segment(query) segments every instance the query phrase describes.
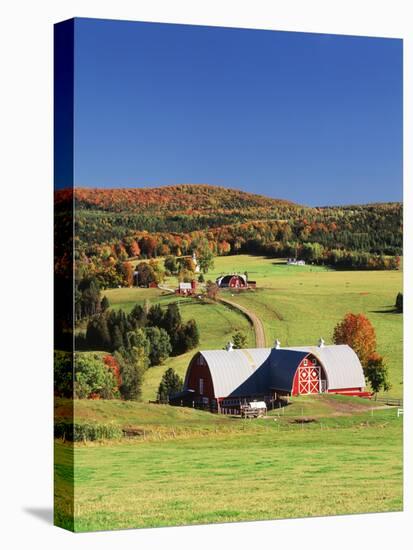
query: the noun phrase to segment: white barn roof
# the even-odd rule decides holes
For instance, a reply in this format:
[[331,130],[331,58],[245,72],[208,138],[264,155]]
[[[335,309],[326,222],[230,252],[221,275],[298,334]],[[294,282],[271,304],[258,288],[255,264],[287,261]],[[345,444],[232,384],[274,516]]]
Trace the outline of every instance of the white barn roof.
[[237,349],[227,350],[211,350],[199,352],[208,365],[210,371],[216,397],[241,396],[259,394],[264,393],[270,389],[291,391],[295,373],[302,359],[311,353],[317,358],[324,369],[327,379],[327,389],[361,388],[366,386],[362,367],[357,355],[348,345],[332,345],[328,346],[291,347],[277,349],[271,348]]
[[340,389],[362,387],[366,385],[362,366],[357,355],[351,347],[343,344],[344,345],[332,345],[319,347],[317,346],[290,348],[283,348],[293,350],[302,351],[313,354],[324,368],[328,383],[328,388],[333,389]]
[[180,282],[179,285],[179,289],[182,290],[191,290],[192,288],[192,286],[190,282]]
[[253,349],[232,349],[231,351],[221,350],[212,350],[200,352],[206,361],[210,371],[213,383],[215,395],[221,397],[233,395],[235,391],[246,383],[258,370],[267,360],[271,352],[271,348],[257,348]]

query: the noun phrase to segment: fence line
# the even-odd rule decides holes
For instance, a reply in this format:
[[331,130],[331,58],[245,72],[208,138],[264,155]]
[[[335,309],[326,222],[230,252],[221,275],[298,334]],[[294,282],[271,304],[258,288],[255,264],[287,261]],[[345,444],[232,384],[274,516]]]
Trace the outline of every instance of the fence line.
[[380,402],[378,403],[383,403],[390,406],[396,406],[400,408],[404,407],[403,406],[403,399],[399,398],[394,398],[388,397],[390,398],[382,397],[378,397],[373,399],[375,401]]

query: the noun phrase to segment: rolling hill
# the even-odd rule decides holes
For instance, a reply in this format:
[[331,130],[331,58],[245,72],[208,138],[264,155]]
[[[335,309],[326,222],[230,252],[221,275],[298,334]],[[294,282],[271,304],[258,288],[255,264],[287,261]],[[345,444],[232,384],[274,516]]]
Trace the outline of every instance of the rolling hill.
[[83,209],[103,210],[109,212],[140,212],[144,211],[153,213],[162,212],[169,212],[191,214],[243,211],[278,208],[283,207],[293,208],[298,207],[293,202],[280,199],[275,199],[234,189],[209,185],[185,184],[153,188],[120,188],[116,189],[76,188],[74,196],[76,208]]

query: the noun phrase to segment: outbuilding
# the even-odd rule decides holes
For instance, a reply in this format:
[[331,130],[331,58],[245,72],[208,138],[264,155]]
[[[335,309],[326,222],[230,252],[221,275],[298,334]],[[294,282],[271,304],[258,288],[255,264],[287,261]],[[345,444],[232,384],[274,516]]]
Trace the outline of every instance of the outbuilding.
[[178,289],[174,292],[182,296],[190,296],[196,293],[196,282],[197,281],[193,280],[190,282],[181,282],[180,281]]
[[201,351],[194,355],[187,369],[184,385],[184,391],[191,391],[194,406],[200,405],[222,413],[227,408],[233,409],[253,400],[261,400],[267,403],[290,396],[329,393],[364,396],[370,395],[365,390],[365,380],[362,366],[356,353],[347,345],[325,345],[321,339],[318,346],[289,347],[281,348],[279,342],[272,348],[234,349],[229,344],[226,350],[213,350]]

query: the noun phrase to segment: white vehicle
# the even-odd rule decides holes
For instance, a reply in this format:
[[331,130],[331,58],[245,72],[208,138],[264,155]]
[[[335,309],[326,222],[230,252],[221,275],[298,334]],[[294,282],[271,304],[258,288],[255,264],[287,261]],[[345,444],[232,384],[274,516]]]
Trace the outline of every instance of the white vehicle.
[[246,418],[256,418],[265,416],[267,412],[267,407],[265,401],[253,401],[246,404],[240,406],[241,417]]

